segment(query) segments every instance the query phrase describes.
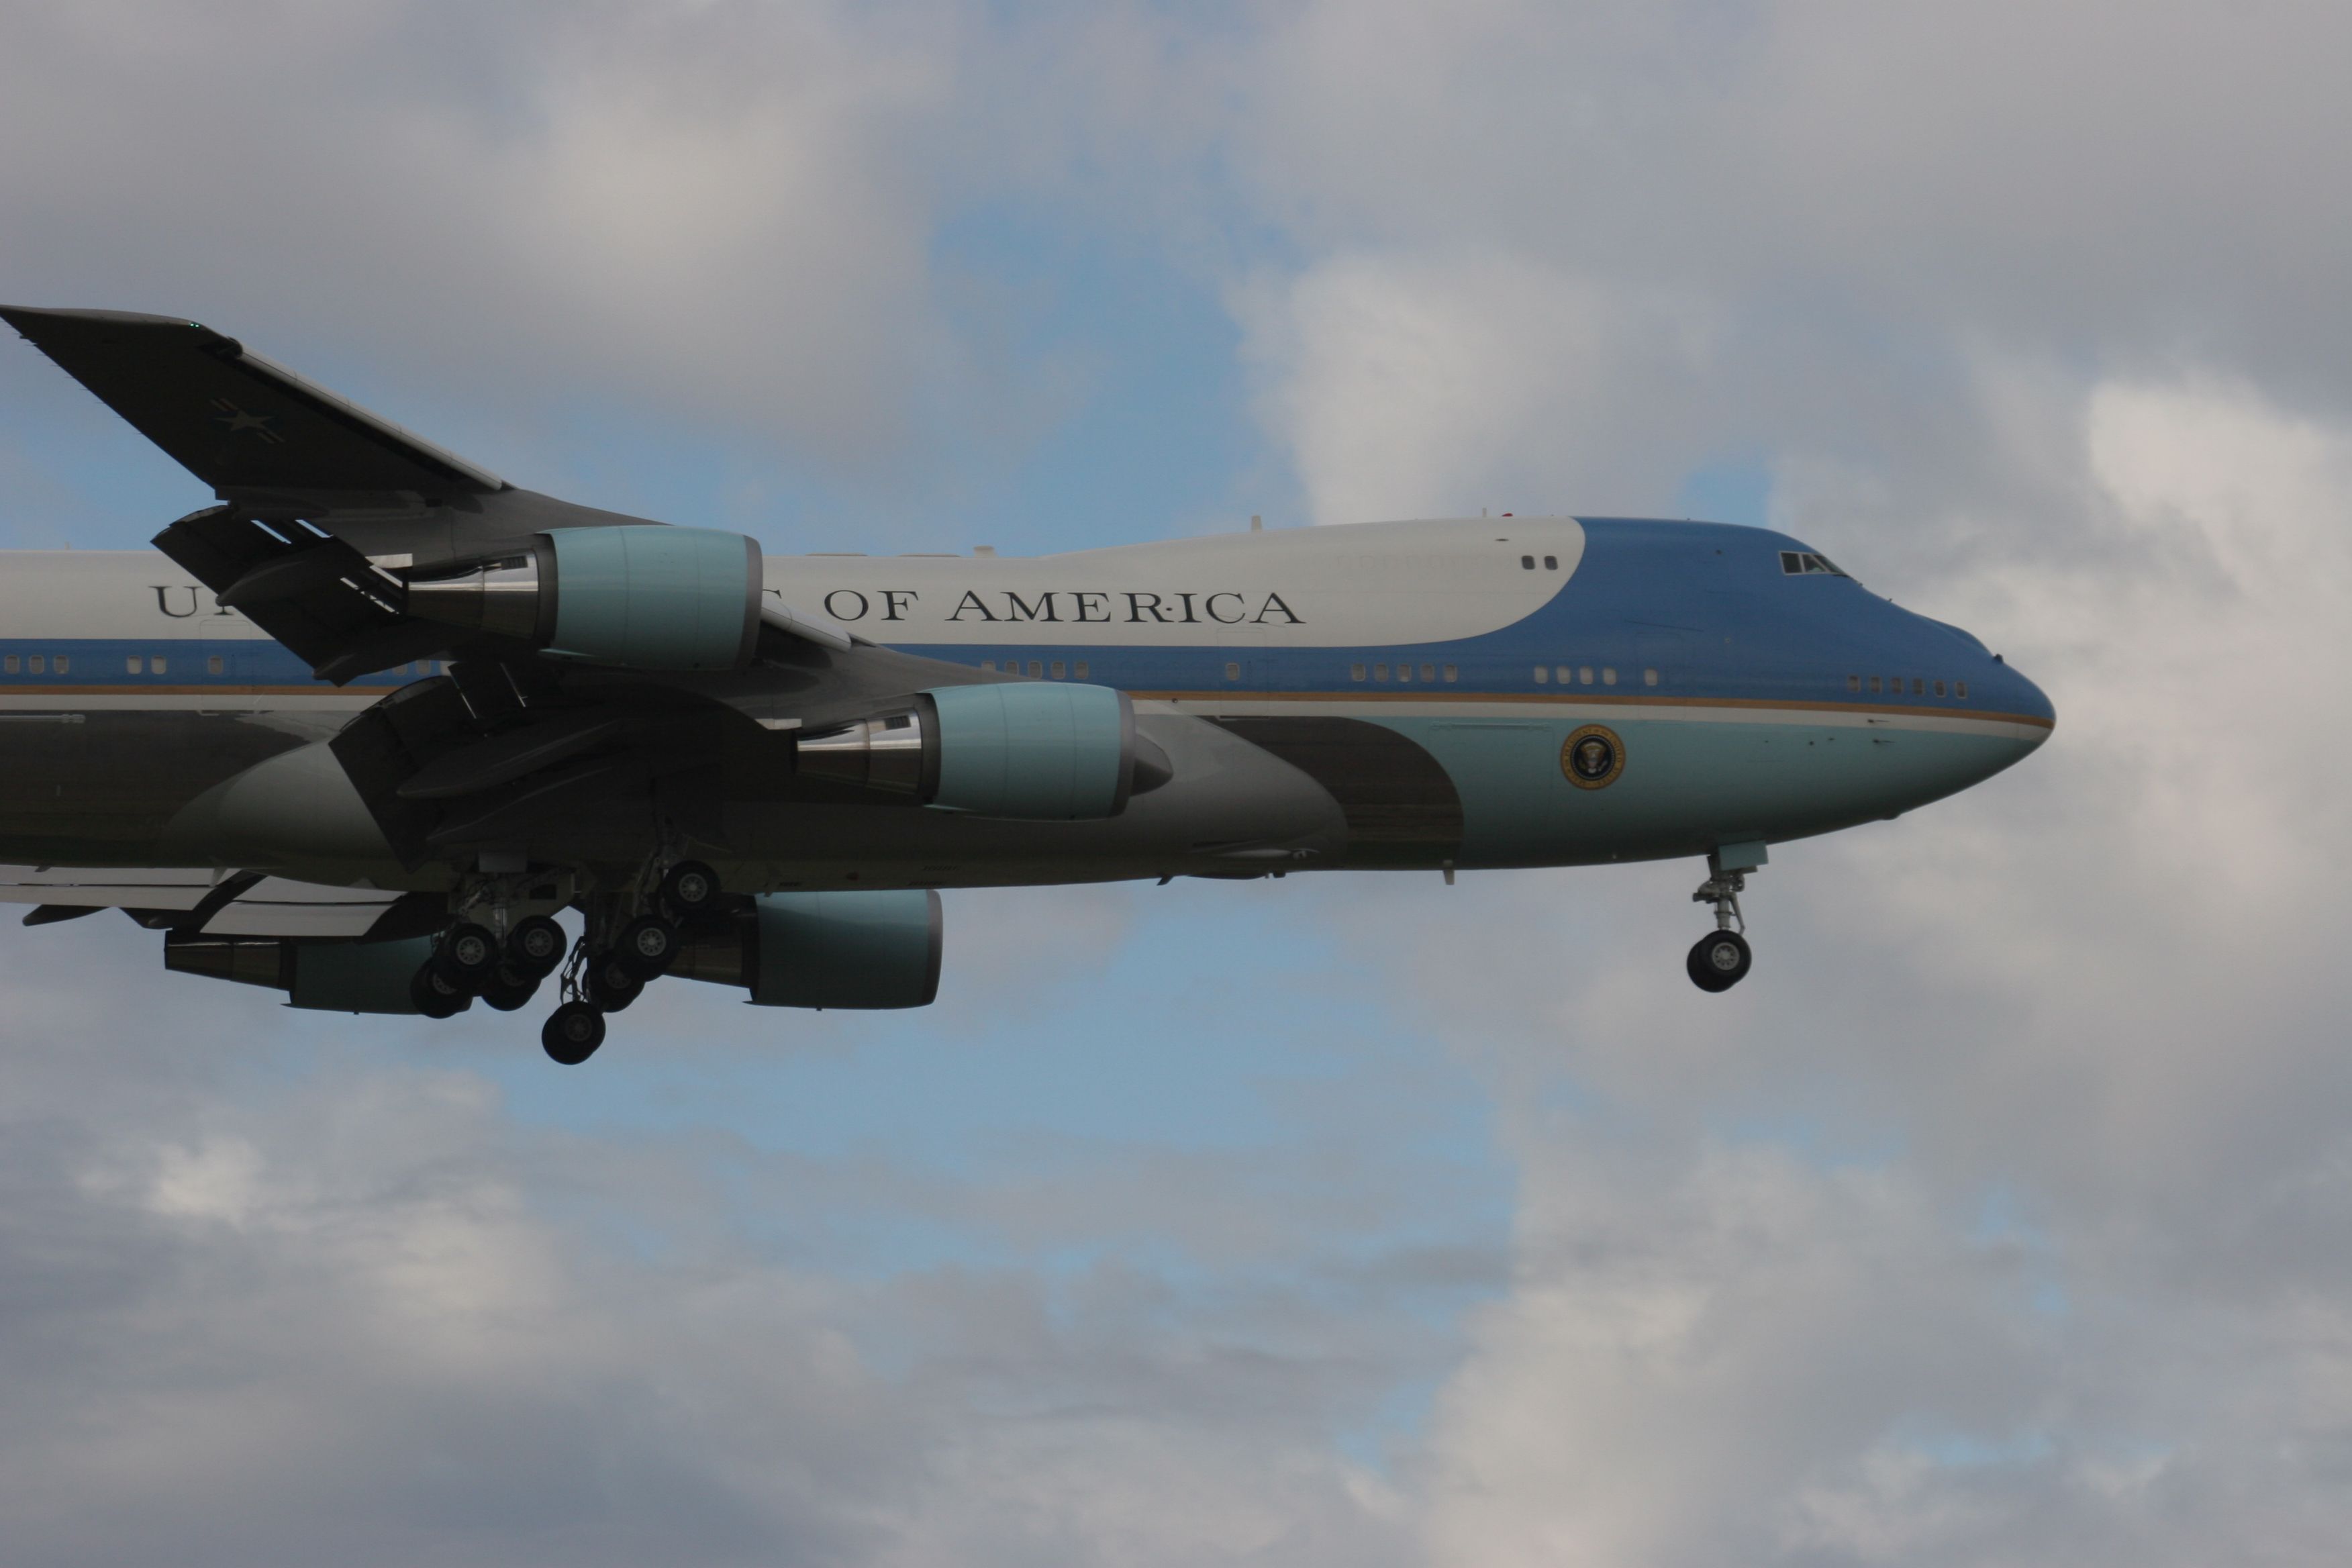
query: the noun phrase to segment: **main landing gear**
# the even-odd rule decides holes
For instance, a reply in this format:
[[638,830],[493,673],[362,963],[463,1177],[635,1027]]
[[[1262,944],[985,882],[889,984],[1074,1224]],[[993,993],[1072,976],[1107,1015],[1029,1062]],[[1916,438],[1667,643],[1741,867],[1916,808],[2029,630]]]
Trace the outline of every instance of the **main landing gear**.
[[530,916],[516,923],[502,940],[489,928],[468,920],[445,931],[434,952],[411,981],[411,997],[419,1012],[431,1018],[446,1018],[468,1008],[476,996],[500,1011],[515,1011],[529,1004],[546,977],[559,966],[570,942],[562,927],[546,916]]
[[[587,927],[561,982],[564,999],[542,1026],[541,1042],[550,1058],[562,1065],[575,1066],[586,1061],[605,1040],[608,1016],[630,1006],[649,982],[667,973],[682,947],[684,927],[715,908],[722,891],[717,874],[701,861],[683,860],[667,867],[648,900],[643,891],[597,900],[586,905]],[[561,930],[547,922],[557,933],[557,952],[562,953]]]
[[[655,858],[630,887],[583,894],[578,872],[549,884],[546,874],[529,879],[509,872],[471,882],[457,901],[460,919],[440,933],[431,954],[410,979],[410,997],[418,1014],[442,1020],[467,1010],[478,997],[497,1010],[513,1012],[528,1005],[551,976],[559,976],[560,1004],[542,1027],[541,1043],[552,1060],[576,1066],[592,1056],[606,1037],[607,1016],[631,1005],[648,982],[667,972],[681,950],[687,927],[719,909],[723,892],[715,870],[700,861]],[[538,902],[542,910],[560,900],[583,911],[586,926],[576,947],[558,921],[543,912],[508,921],[512,904]]]
[[1758,843],[1725,847],[1709,855],[1710,877],[1692,894],[1693,901],[1713,905],[1717,930],[1693,945],[1686,958],[1686,971],[1692,982],[1704,992],[1725,992],[1746,977],[1752,964],[1752,950],[1744,934],[1744,920],[1738,901],[1747,873],[1765,864],[1764,845]]

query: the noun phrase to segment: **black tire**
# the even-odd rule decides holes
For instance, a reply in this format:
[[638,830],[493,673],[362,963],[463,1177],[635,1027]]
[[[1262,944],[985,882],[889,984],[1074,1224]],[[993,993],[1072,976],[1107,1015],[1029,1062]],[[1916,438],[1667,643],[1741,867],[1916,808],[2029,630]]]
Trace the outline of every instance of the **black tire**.
[[1717,993],[1726,991],[1746,977],[1752,964],[1752,951],[1744,937],[1736,931],[1720,931],[1703,938],[1692,947],[1686,960],[1686,971],[1694,984],[1705,992]]
[[570,941],[561,925],[547,916],[530,916],[517,923],[508,935],[505,946],[506,966],[515,973],[541,976],[550,973],[561,964],[568,950]]
[[646,984],[621,962],[619,953],[609,952],[592,955],[583,973],[583,990],[588,1001],[600,1010],[609,1013],[624,1010],[640,995]]
[[491,1007],[505,1012],[516,1011],[527,1005],[533,998],[543,977],[539,973],[517,974],[509,964],[501,963],[479,992],[481,999]]
[[451,1017],[469,1008],[472,998],[468,994],[452,987],[438,973],[434,961],[428,960],[417,969],[410,983],[410,998],[417,1012],[424,1016],[438,1020]]
[[658,896],[661,903],[680,924],[714,908],[722,888],[715,871],[704,862],[688,859],[674,864],[660,880]]
[[676,956],[679,943],[678,929],[658,915],[644,915],[630,922],[623,931],[614,951],[619,962],[642,984],[665,973]]
[[576,1066],[585,1062],[603,1043],[607,1030],[603,1012],[587,1002],[574,1001],[562,1004],[542,1026],[542,1045],[548,1056],[560,1065]]
[[444,935],[432,959],[438,973],[452,987],[470,994],[478,993],[493,975],[500,956],[500,945],[495,934],[478,923],[464,921],[449,929]]

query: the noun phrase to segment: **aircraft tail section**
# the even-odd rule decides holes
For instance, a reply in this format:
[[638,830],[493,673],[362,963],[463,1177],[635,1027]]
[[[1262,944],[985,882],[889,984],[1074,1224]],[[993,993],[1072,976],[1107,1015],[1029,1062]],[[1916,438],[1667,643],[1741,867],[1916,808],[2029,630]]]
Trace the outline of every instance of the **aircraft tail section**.
[[412,493],[428,500],[503,489],[504,480],[326,390],[199,323],[173,318],[114,311],[0,306],[0,318],[224,499],[299,500],[325,493]]

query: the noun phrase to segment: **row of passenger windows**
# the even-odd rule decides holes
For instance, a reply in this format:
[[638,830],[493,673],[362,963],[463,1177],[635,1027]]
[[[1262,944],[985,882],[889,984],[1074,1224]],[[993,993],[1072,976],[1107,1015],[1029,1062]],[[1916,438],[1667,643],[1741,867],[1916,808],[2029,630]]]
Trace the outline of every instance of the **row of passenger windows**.
[[[1033,659],[1026,661],[1025,674],[1032,679],[1045,679],[1050,667],[1050,679],[1060,679],[1071,678],[1073,668],[1072,661],[1058,660],[1045,661]],[[1002,662],[1002,672],[1019,676],[1024,673],[1023,660],[1009,658]],[[1076,660],[1074,664],[1075,679],[1082,680],[1089,679],[1089,666],[1087,660]],[[995,659],[983,659],[979,668],[984,671],[998,671],[1001,666]]]
[[[0,674],[69,674],[72,668],[70,655],[0,655]],[[170,659],[165,656],[128,656],[125,662],[127,673],[164,675],[170,672]],[[226,663],[224,656],[213,655],[205,659],[206,673],[216,676],[225,673]]]
[[1968,684],[1965,680],[1948,681],[1915,677],[1886,677],[1849,674],[1846,678],[1847,690],[1853,693],[1904,695],[1907,678],[1909,694],[1916,696],[1927,695],[1931,687],[1934,696],[1967,699],[1969,695]]
[[[0,674],[70,674],[72,668],[71,656],[64,655],[11,655],[0,656]],[[124,658],[126,674],[168,676],[173,669],[173,655],[131,655]],[[448,662],[425,659],[396,666],[382,673],[394,677],[446,673]],[[205,655],[203,661],[205,673],[216,677],[227,673],[225,655]],[[1078,667],[1081,679],[1085,676],[1086,667],[1082,661]],[[1059,664],[1055,666],[1057,677],[1061,672]]]
[[[1577,684],[1586,686],[1594,685],[1596,678],[1596,667],[1585,666],[1571,667],[1563,665],[1553,667],[1535,667],[1532,678],[1537,684],[1546,684],[1555,680],[1561,685]],[[1605,687],[1618,684],[1619,675],[1614,667],[1599,667],[1598,682]],[[1654,668],[1644,668],[1642,673],[1643,685],[1655,688],[1660,682],[1659,672]]]

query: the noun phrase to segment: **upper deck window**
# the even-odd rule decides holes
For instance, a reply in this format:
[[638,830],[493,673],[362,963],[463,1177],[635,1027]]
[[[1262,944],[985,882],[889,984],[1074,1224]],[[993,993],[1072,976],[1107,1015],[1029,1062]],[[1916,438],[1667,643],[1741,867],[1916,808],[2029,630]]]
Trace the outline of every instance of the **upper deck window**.
[[1779,552],[1783,574],[1820,574],[1842,576],[1848,575],[1819,552],[1805,551],[1783,551]]

